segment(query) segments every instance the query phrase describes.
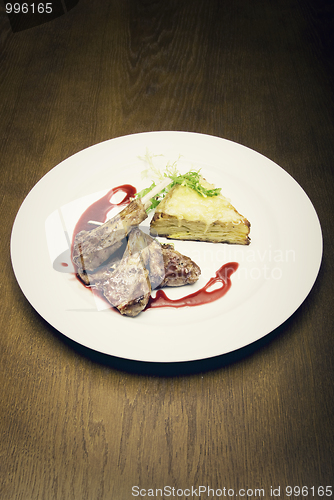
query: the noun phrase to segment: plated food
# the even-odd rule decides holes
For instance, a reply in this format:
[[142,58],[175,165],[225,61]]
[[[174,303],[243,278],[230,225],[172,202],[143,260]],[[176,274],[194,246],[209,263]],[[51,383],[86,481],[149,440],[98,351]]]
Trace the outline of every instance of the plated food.
[[[247,245],[250,243],[249,233],[250,229],[250,222],[235,209],[227,198],[220,194],[213,196],[204,196],[190,187],[177,184],[168,193],[156,209],[150,225],[151,234],[168,238],[182,240],[189,240]],[[208,189],[214,189],[213,185],[209,184],[205,179],[201,178],[200,182],[202,186]]]
[[[214,185],[210,184],[194,170],[182,175],[169,169],[159,184],[153,183],[150,187],[137,194],[122,211],[111,219],[89,230],[83,229],[74,235],[72,247],[72,259],[77,275],[84,285],[98,292],[123,315],[135,317],[149,305],[152,290],[173,286],[181,286],[195,283],[201,275],[200,267],[189,257],[178,252],[173,245],[159,242],[152,236],[156,235],[178,240],[196,240],[216,243],[249,244],[250,223],[231,204]],[[217,271],[216,278],[228,288],[230,284],[229,275],[237,269],[231,265],[228,271],[221,269]],[[150,235],[143,232],[139,226],[145,220],[152,209],[156,211],[150,223]],[[192,305],[201,303],[198,298],[194,301],[184,301],[176,306]],[[202,295],[208,296],[208,283],[202,290]],[[166,299],[164,305],[170,305]]]
[[[11,240],[11,255],[14,273],[23,294],[41,317],[60,332],[77,343],[95,351],[132,360],[164,363],[196,360],[228,353],[253,343],[283,323],[302,303],[314,284],[320,267],[322,254],[322,237],[320,223],[313,205],[299,184],[281,167],[257,152],[222,138],[195,133],[158,131],[114,138],[76,153],[53,168],[35,185],[22,204],[13,225]],[[179,287],[160,288],[153,291],[146,309],[134,318],[121,314],[104,299],[100,299],[98,289],[92,293],[75,276],[71,258],[72,236],[83,230],[89,231],[98,226],[88,222],[95,220],[101,224],[128,204],[143,188],[150,186],[151,174],[145,177],[140,174],[147,165],[137,157],[147,149],[162,155],[153,162],[163,170],[168,159],[177,159],[179,170],[186,172],[193,168],[198,169],[207,180],[222,188],[222,194],[229,197],[235,208],[251,222],[251,245],[229,245],[167,239],[161,237],[153,238],[163,244],[174,244],[174,249],[188,256],[201,267],[201,275],[195,283]],[[148,235],[152,210],[138,227]],[[290,193],[282,205],[282,192]],[[231,287],[225,286],[230,277]],[[215,293],[219,298],[213,302]]]

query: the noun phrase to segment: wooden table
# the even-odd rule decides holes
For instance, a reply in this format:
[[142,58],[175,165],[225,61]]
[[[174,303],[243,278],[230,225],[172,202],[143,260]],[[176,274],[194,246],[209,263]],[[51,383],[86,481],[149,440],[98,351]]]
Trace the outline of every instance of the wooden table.
[[[1,8],[0,98],[1,202],[2,226],[1,248],[0,423],[0,499],[9,500],[124,500],[144,498],[293,498],[285,487],[308,487],[308,498],[328,498],[333,483],[333,256],[333,168],[334,148],[333,105],[334,64],[333,53],[333,3],[329,0],[232,0],[98,0],[81,0],[66,13],[29,29],[12,30],[2,2]],[[318,279],[303,305],[277,330],[246,349],[210,360],[159,366],[95,354],[64,337],[39,316],[24,297],[12,271],[9,248],[12,224],[20,205],[36,182],[62,160],[91,145],[123,135],[156,130],[181,130],[216,135],[244,145],[270,158],[293,176],[309,196],[321,220],[324,242],[324,255]]]

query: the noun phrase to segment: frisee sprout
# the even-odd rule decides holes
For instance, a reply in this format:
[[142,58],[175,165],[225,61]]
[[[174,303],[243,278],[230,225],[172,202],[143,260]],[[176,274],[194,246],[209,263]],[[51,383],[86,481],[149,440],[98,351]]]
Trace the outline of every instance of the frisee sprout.
[[150,177],[152,182],[150,186],[142,190],[136,194],[136,198],[141,198],[154,188],[157,184],[152,178],[156,178],[160,182],[167,177],[173,181],[157,195],[151,199],[151,205],[147,208],[148,213],[152,209],[156,208],[169,191],[176,185],[184,186],[194,190],[200,195],[204,197],[211,197],[218,196],[221,192],[221,188],[215,188],[209,189],[204,187],[201,182],[202,178],[200,174],[200,170],[192,170],[182,175],[177,168],[177,160],[172,163],[168,162],[163,172],[153,164],[153,157],[164,156],[162,155],[153,155],[146,149],[145,157],[138,157],[148,165],[146,169],[142,171],[142,178]]

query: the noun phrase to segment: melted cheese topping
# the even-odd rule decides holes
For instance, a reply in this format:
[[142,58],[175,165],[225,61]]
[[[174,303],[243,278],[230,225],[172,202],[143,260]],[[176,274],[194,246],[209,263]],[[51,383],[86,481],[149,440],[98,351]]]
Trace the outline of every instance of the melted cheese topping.
[[[180,219],[185,219],[189,221],[203,221],[207,226],[216,221],[233,222],[238,223],[244,218],[236,211],[227,198],[220,195],[212,197],[203,197],[192,189],[179,185],[172,189],[158,206],[156,212],[162,212]],[[211,185],[204,181],[203,184],[206,188]]]

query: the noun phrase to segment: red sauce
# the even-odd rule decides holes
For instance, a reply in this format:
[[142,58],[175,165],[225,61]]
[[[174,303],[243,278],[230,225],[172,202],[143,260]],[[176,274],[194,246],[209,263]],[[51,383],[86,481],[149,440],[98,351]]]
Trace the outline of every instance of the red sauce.
[[[149,302],[147,308],[170,307],[178,308],[188,306],[197,306],[216,301],[225,295],[231,286],[231,275],[237,270],[239,265],[235,261],[224,265],[217,271],[215,277],[211,278],[200,290],[179,299],[173,300],[167,297],[167,296],[163,290],[158,290],[155,297],[151,297]],[[210,291],[209,288],[218,283],[222,284],[221,286]]]
[[[82,214],[75,227],[74,232],[74,236],[83,230],[89,231],[95,227],[97,227],[92,224],[87,223],[92,220],[103,223],[106,222],[108,212],[114,207],[119,206],[127,205],[136,194],[136,188],[130,185],[122,185],[112,189],[104,196],[88,207],[84,213]],[[124,198],[118,203],[115,204],[110,202],[110,198],[120,191],[123,191],[125,194]]]
[[62,262],[61,265],[63,267],[68,267],[68,263],[64,262]]
[[[129,204],[132,198],[134,198],[137,191],[135,187],[131,185],[125,184],[112,189],[104,196],[95,202],[87,208],[80,217],[74,229],[71,248],[71,256],[73,252],[73,245],[75,237],[80,231],[84,230],[89,231],[98,226],[90,223],[88,221],[96,221],[102,223],[106,222],[109,211],[115,207],[119,206],[120,207]],[[125,194],[124,198],[118,203],[113,203],[109,200],[119,191],[123,191]],[[74,262],[72,261],[73,266],[76,269]]]

